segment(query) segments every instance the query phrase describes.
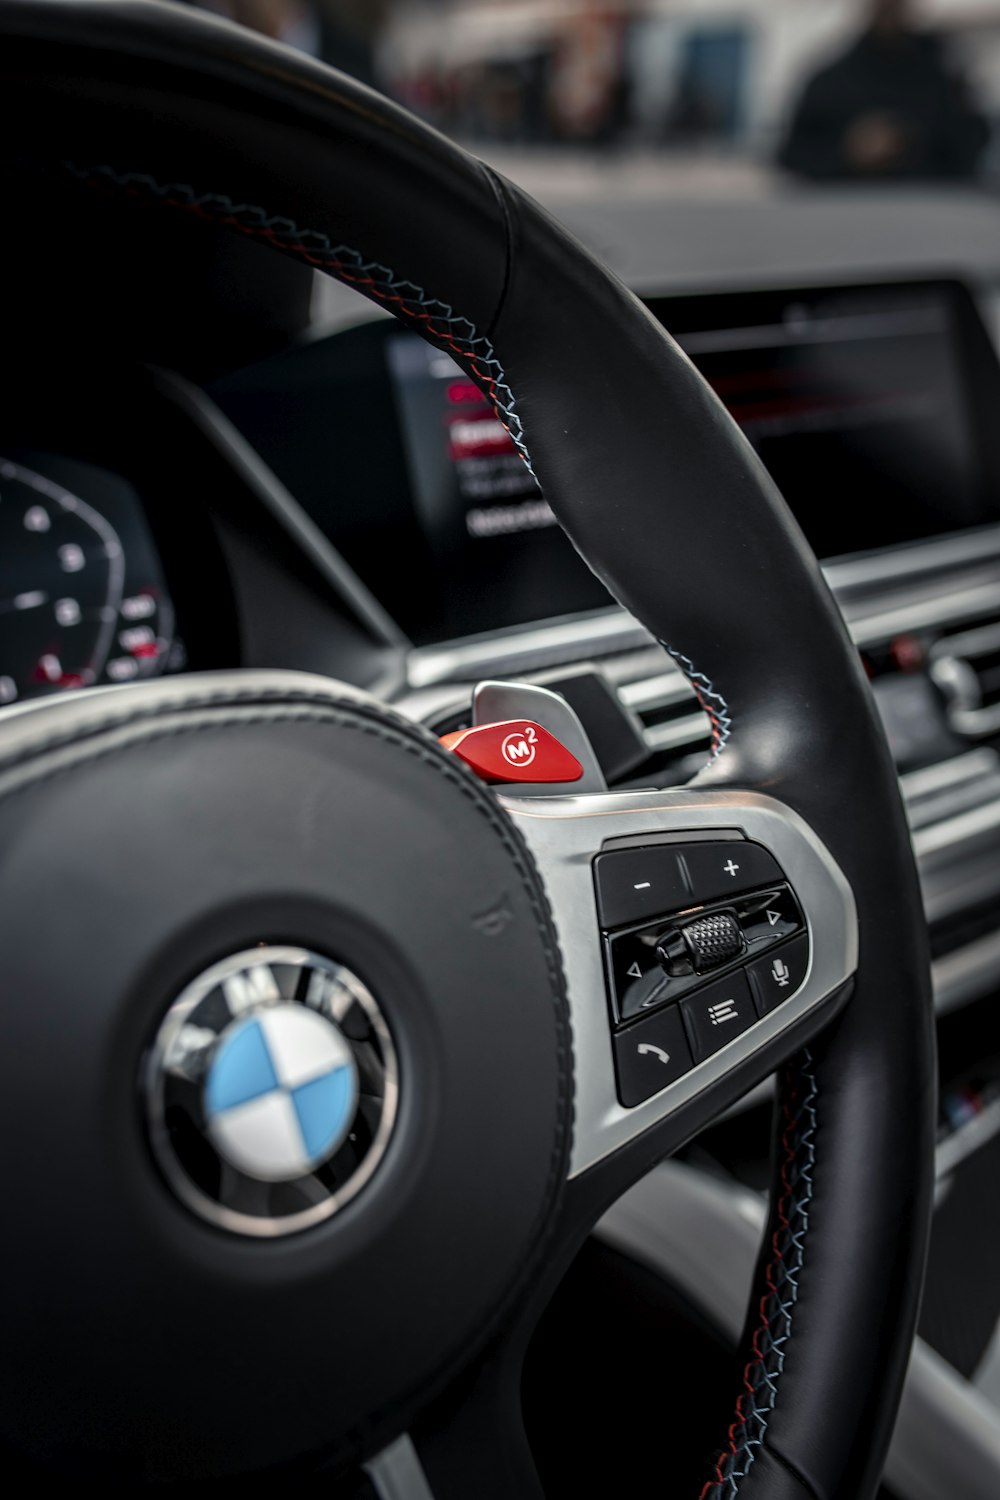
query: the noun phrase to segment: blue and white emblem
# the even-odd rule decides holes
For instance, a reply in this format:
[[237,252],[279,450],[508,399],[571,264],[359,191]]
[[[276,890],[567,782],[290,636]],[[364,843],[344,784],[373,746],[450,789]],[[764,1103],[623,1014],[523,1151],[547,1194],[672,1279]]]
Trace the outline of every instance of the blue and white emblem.
[[224,1033],[204,1084],[204,1101],[209,1136],[222,1156],[249,1176],[262,1181],[286,1181],[301,1177],[324,1162],[344,1140],[354,1115],[358,1097],[358,1075],[353,1053],[336,1024],[297,1004],[278,1004],[234,1024]]
[[396,1115],[398,1087],[396,1055],[386,1022],[370,991],[352,971],[307,949],[260,945],[211,966],[184,990],[167,1012],[145,1064],[144,1077],[150,1144],[168,1182],[182,1200],[210,1222],[240,1233],[271,1236],[302,1229],[331,1216],[367,1183],[385,1152]]

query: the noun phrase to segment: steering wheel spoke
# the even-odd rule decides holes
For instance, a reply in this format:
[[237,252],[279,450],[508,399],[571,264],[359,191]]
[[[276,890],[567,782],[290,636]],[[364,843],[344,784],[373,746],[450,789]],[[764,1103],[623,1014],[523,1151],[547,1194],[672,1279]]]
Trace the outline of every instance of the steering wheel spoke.
[[774,799],[736,789],[588,795],[547,799],[504,797],[504,804],[535,856],[552,906],[567,976],[575,1061],[575,1116],[569,1178],[576,1179],[611,1161],[614,1191],[619,1192],[654,1160],[672,1151],[810,1040],[847,996],[858,958],[857,915],[850,887],[828,850],[800,816]]

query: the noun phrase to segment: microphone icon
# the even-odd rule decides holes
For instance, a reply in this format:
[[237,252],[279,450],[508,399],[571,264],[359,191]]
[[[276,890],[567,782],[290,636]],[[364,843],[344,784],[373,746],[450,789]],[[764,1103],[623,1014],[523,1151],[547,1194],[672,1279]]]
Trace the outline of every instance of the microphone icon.
[[771,967],[771,971],[774,979],[780,987],[785,987],[789,984],[790,978],[790,972],[783,960],[779,957],[774,960]]

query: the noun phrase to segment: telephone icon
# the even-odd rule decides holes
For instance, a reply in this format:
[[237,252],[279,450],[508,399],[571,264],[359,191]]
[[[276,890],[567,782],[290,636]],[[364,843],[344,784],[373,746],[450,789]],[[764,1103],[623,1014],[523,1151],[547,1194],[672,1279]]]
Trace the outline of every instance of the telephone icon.
[[656,1046],[649,1043],[642,1043],[637,1048],[637,1054],[642,1055],[654,1055],[661,1063],[666,1065],[670,1063],[670,1054],[664,1050]]

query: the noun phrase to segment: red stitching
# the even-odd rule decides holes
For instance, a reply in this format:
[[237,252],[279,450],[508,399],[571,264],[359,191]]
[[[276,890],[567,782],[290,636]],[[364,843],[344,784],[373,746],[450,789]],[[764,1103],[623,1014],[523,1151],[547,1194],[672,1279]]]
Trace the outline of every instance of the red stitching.
[[[120,192],[129,197],[149,201],[150,197],[164,206],[183,211],[206,222],[228,226],[245,237],[261,240],[317,269],[325,270],[393,309],[398,316],[427,330],[435,340],[456,355],[481,384],[499,421],[535,478],[512,394],[489,342],[465,319],[457,319],[450,308],[436,302],[442,313],[437,317],[426,308],[416,307],[396,289],[398,285],[410,286],[415,294],[414,301],[428,300],[425,293],[411,283],[402,283],[386,268],[378,266],[395,285],[383,285],[370,274],[371,265],[353,264],[354,249],[346,262],[320,233],[315,238],[326,242],[326,248],[309,249],[298,228],[289,219],[275,222],[287,224],[287,236],[270,223],[248,224],[239,214],[264,212],[244,204],[234,211],[213,212],[202,205],[205,200],[233,210],[232,202],[219,194],[202,201],[185,196],[189,190],[176,185],[163,187],[144,175],[136,183],[135,174],[114,174],[110,168],[80,168],[68,162],[64,165],[80,180],[109,197]],[[662,643],[688,677],[700,707],[709,720],[711,734],[710,765],[726,746],[731,728],[728,705],[709,680],[681,653]],[[447,325],[451,320],[467,325],[471,336],[463,342]],[[486,343],[488,359],[475,345]]]
[[[200,203],[183,200],[168,194],[159,199],[166,206],[190,214],[206,222],[230,227],[245,237],[264,240],[275,248],[296,256],[315,268],[335,272],[340,279],[398,310],[398,315],[430,330],[434,337],[467,364],[485,387],[496,415],[510,435],[514,437],[497,394],[497,378],[484,369],[476,356],[426,310],[411,308],[394,288],[382,287],[371,275],[359,274],[333,253],[312,251],[303,242],[284,238],[268,225],[248,225],[233,214],[210,213]],[[130,185],[111,187],[100,175],[89,174],[86,178],[88,185],[111,196],[120,191],[137,200],[149,197],[142,190]]]
[[743,1390],[737,1398],[734,1419],[727,1431],[728,1448],[719,1455],[713,1473],[700,1492],[699,1500],[710,1500],[715,1487],[728,1484],[730,1477],[725,1470],[730,1461],[738,1456],[746,1441],[746,1399],[753,1400],[757,1391],[753,1375],[764,1363],[767,1354],[760,1344],[770,1330],[775,1313],[781,1309],[777,1277],[785,1262],[785,1237],[790,1231],[791,1223],[789,1210],[794,1191],[791,1175],[798,1152],[796,1133],[798,1122],[799,1087],[797,1082],[786,1095],[783,1107],[782,1160],[780,1173],[781,1193],[776,1207],[777,1225],[771,1237],[772,1255],[765,1272],[766,1290],[759,1301],[759,1321],[751,1341],[752,1356],[743,1369]]

